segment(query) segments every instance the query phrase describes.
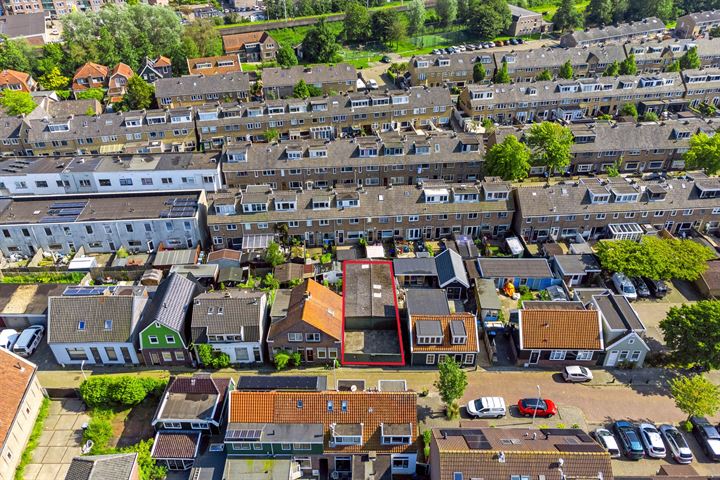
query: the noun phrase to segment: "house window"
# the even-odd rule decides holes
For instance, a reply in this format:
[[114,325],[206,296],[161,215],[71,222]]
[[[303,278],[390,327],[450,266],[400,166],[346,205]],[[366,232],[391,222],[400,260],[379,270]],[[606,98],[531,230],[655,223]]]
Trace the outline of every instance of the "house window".
[[565,360],[566,354],[566,352],[562,350],[552,350],[550,354],[550,360],[559,361]]
[[334,410],[334,405],[333,401],[327,401],[327,411],[329,412],[333,412]]
[[112,328],[112,320],[105,320],[104,325],[104,329],[107,330],[111,330]]
[[640,359],[641,351],[635,350],[637,351],[633,351],[630,356],[630,361],[635,362],[636,362]]
[[87,354],[84,349],[80,348],[67,348],[66,350],[68,357],[72,360],[88,360],[88,358]]
[[109,347],[105,347],[105,351],[108,361],[118,361],[118,356],[116,351],[114,347],[108,346]]
[[308,342],[320,342],[321,338],[319,333],[308,333],[306,334],[305,335],[305,340]]
[[286,451],[292,450],[290,449],[292,448],[291,444],[286,443],[282,443],[281,446],[281,450]]
[[78,322],[78,330],[83,331],[86,329],[86,325],[85,321],[82,321],[82,320]]
[[453,480],[463,480],[463,473],[461,472],[454,472],[453,475]]
[[175,352],[175,359],[178,361],[185,361],[185,359],[184,352],[180,351],[176,351],[178,352]]
[[163,422],[163,427],[167,429],[182,429],[182,424],[179,422]]
[[172,356],[170,352],[162,352],[162,360],[165,362],[172,362],[173,360]]
[[165,338],[166,343],[170,344],[174,344],[175,342],[175,337],[171,335],[166,335]]
[[307,451],[311,450],[311,445],[308,443],[293,443],[293,450],[300,451]]
[[435,363],[435,354],[427,354],[426,357],[426,365],[434,365]]
[[592,360],[593,356],[593,352],[591,351],[578,351],[576,358],[576,360]]
[[158,338],[157,336],[149,336],[148,339],[149,343],[152,344],[157,344],[159,343]]
[[328,351],[328,358],[331,359],[336,359],[337,357],[338,352],[336,348],[329,348]]
[[475,355],[473,354],[465,354],[464,361],[465,364],[470,364],[474,363],[475,357]]
[[209,429],[208,423],[204,422],[192,422],[191,425],[191,429],[200,430],[205,430]]
[[327,357],[327,350],[324,348],[317,348],[316,351],[318,360],[319,359],[326,359]]
[[409,458],[407,457],[394,457],[392,461],[392,469],[408,469],[409,467]]
[[303,334],[301,333],[288,333],[288,341],[291,342],[299,342],[303,341]]

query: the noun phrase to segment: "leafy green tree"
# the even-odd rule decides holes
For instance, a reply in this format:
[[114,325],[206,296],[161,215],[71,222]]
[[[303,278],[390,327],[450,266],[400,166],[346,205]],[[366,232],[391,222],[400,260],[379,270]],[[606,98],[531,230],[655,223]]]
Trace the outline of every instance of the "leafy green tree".
[[46,43],[42,49],[42,53],[38,59],[35,68],[35,74],[38,78],[49,72],[54,68],[58,68],[61,74],[68,76],[74,72],[71,70],[64,70],[65,67],[69,69],[75,65],[70,65],[65,58],[66,54],[63,49],[60,43]]
[[644,113],[642,119],[647,122],[657,122],[659,119],[658,115],[654,112],[650,111]]
[[507,62],[503,61],[500,68],[496,71],[493,79],[494,83],[501,84],[510,83],[510,75],[509,77]]
[[280,287],[279,281],[274,277],[275,276],[271,273],[267,273],[263,279],[262,284],[264,289],[271,290],[269,291],[276,290]]
[[690,149],[682,156],[686,164],[686,168],[692,169],[699,168],[703,169],[708,175],[714,175],[720,171],[720,135],[715,135],[709,136],[704,132],[700,132],[693,135],[690,139]]
[[467,375],[455,361],[451,358],[447,358],[438,364],[439,376],[434,385],[438,390],[441,399],[448,408],[455,406],[457,401],[462,397],[468,384]]
[[167,472],[167,468],[157,463],[151,456],[152,447],[154,440],[151,438],[119,450],[119,453],[138,453],[138,464],[140,476],[140,480],[162,480],[166,478]]
[[[458,0],[437,0],[435,9],[440,19],[442,26],[447,27],[453,24],[458,17]],[[466,5],[468,0],[465,0]],[[466,17],[459,17],[464,19]]]
[[268,263],[273,267],[281,264],[285,262],[285,256],[281,250],[280,245],[275,242],[271,242],[268,247],[265,254],[264,259]]
[[574,71],[571,63],[568,59],[560,68],[558,74],[559,77],[563,79],[572,79],[574,75]]
[[318,87],[315,85],[309,84],[311,85],[307,85],[308,92],[310,97],[314,97],[321,96],[323,95],[323,91],[322,88]]
[[403,17],[397,10],[391,9],[376,10],[372,16],[372,31],[374,36],[378,38],[381,42],[388,44],[396,43],[406,35],[407,29],[406,23]]
[[486,69],[485,68],[480,62],[474,64],[473,69],[473,81],[476,82],[481,82],[485,80],[487,73]]
[[670,381],[670,389],[676,405],[679,409],[688,415],[688,418],[695,416],[705,417],[714,416],[720,409],[720,387],[711,382],[707,377],[700,375],[684,376],[675,378]]
[[703,102],[699,104],[697,108],[701,115],[705,117],[714,117],[717,110],[717,109],[713,104],[709,104],[705,102]]
[[681,70],[694,69],[700,69],[701,61],[697,52],[697,47],[692,47],[681,56],[679,60]]
[[130,110],[145,109],[150,108],[153,103],[155,90],[153,85],[147,82],[141,77],[138,75],[133,75],[128,81],[126,93],[123,99],[123,103],[126,108]]
[[142,402],[145,398],[147,393],[143,384],[139,377],[129,376],[122,376],[118,381],[114,382],[113,387],[110,389],[111,399],[114,403],[125,406],[133,406]]
[[197,353],[200,363],[206,367],[214,369],[228,368],[230,364],[230,357],[226,353],[214,350],[210,344],[195,344],[194,347]]
[[630,116],[636,119],[638,118],[638,114],[637,107],[632,103],[628,103],[623,105],[619,112],[619,115],[624,116]]
[[60,70],[56,65],[48,71],[38,79],[39,82],[43,89],[48,90],[58,90],[67,88],[70,82],[70,78],[61,74]]
[[278,64],[282,67],[291,67],[298,64],[298,60],[296,55],[292,47],[288,45],[283,45],[278,49],[276,56],[276,60]]
[[308,87],[304,79],[300,79],[295,85],[293,89],[293,98],[307,98],[310,96],[309,92]]
[[91,88],[81,91],[75,93],[75,98],[79,100],[86,99],[94,99],[100,102],[102,102],[105,96],[105,92],[100,88]]
[[585,12],[586,19],[586,23],[590,25],[607,25],[613,22],[613,0],[591,0]]
[[481,38],[492,39],[496,37],[506,30],[510,26],[511,20],[511,14],[506,0],[470,0],[468,18],[468,25],[472,32]]
[[37,57],[36,52],[30,44],[24,39],[10,39],[4,35],[0,35],[0,70],[6,69],[10,69],[27,73],[33,72]]
[[418,35],[423,34],[425,22],[426,12],[424,0],[412,0],[409,8],[407,12],[407,20],[408,18],[407,29],[408,33],[412,35]]
[[618,76],[620,73],[620,65],[618,61],[614,60],[611,64],[608,65],[603,73],[604,76]]
[[91,377],[82,382],[79,388],[79,392],[82,399],[88,407],[93,408],[109,403],[111,382],[109,377],[99,376],[101,377]]
[[214,27],[213,22],[209,19],[199,19],[184,28],[183,37],[192,41],[197,47],[199,56],[204,57],[222,55],[223,51],[222,40],[218,30]]
[[9,115],[14,116],[31,113],[37,106],[30,93],[5,89],[0,95],[0,105],[4,106],[5,112]]
[[681,68],[680,61],[679,59],[675,59],[666,69],[667,72],[681,72]]
[[541,72],[541,73],[537,75],[536,80],[539,81],[549,81],[553,79],[552,71],[551,73],[550,70],[546,69]]
[[720,301],[714,300],[705,300],[692,304],[685,304],[671,308],[659,326],[663,333],[666,345],[672,352],[673,360],[682,365],[699,365],[707,368],[720,369]]
[[531,153],[527,146],[519,141],[514,135],[508,135],[502,142],[494,145],[490,148],[486,155],[484,163],[484,168],[487,173],[492,176],[498,176],[507,181],[514,181],[526,179],[531,168],[530,161]]
[[372,35],[371,22],[371,17],[369,11],[366,6],[356,1],[349,1],[345,7],[344,30],[345,40],[352,43],[363,42],[369,39]]
[[563,32],[567,30],[572,30],[582,25],[583,20],[582,16],[576,7],[574,0],[562,0],[558,9],[552,17],[552,21],[554,29]]
[[635,75],[637,72],[637,65],[636,60],[634,54],[630,54],[625,59],[621,61],[619,67],[619,71],[620,75]]
[[322,18],[315,26],[308,31],[302,43],[304,56],[309,62],[325,63],[334,61],[339,55],[340,46],[337,44],[335,35]]
[[267,130],[266,131],[264,135],[266,142],[270,143],[278,140],[280,136],[280,132],[276,129],[272,128]]
[[540,165],[545,166],[550,174],[554,171],[564,171],[566,167],[570,164],[570,149],[573,143],[573,135],[567,127],[554,122],[545,122],[531,125],[528,135],[526,143],[532,150],[532,160],[534,165]]
[[714,253],[710,248],[690,240],[673,239],[645,236],[638,242],[631,240],[610,240],[598,242],[596,246],[597,255],[603,268],[615,272],[620,272],[632,277],[640,276],[658,280],[665,280],[676,279],[694,281],[707,269],[707,261],[714,258]]

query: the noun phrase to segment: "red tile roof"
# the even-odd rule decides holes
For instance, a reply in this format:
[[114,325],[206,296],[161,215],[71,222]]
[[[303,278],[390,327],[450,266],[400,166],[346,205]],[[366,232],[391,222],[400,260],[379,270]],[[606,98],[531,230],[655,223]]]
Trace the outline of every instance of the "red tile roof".
[[33,377],[37,367],[33,364],[22,358],[3,349],[0,349],[0,383],[0,423],[0,448],[4,444],[11,427],[21,405],[23,399]]
[[[450,351],[461,352],[478,352],[478,340],[475,316],[469,313],[456,313],[449,315],[411,315],[413,337],[411,341],[413,342],[413,351],[422,352]],[[443,343],[439,345],[419,345],[417,341],[415,325],[417,321],[440,321],[443,334]],[[459,321],[463,322],[467,336],[467,340],[465,344],[452,344],[452,335],[450,326],[452,321]]]
[[163,56],[159,56],[154,62],[153,66],[158,67],[171,66],[172,64],[171,60],[167,57]]
[[229,35],[225,35],[222,37],[223,41],[224,49],[226,53],[235,53],[244,48],[245,44],[252,43],[264,43],[266,39],[271,38],[266,32],[247,32],[249,33],[244,33]]
[[123,63],[119,63],[112,71],[111,76],[120,75],[128,78],[128,79],[134,75],[134,73],[131,67]]
[[[201,74],[207,76],[224,74],[234,72],[241,72],[242,69],[239,58],[237,54],[231,54],[222,56],[206,57],[187,59],[189,74],[194,75]],[[228,66],[218,66],[218,62],[232,62],[232,65]],[[198,64],[207,64],[209,63],[211,67],[202,68],[198,68]]]
[[286,318],[272,324],[268,333],[268,338],[271,339],[291,330],[294,325],[304,322],[340,341],[342,334],[342,297],[312,279],[308,279],[303,283],[293,288],[291,293]]
[[97,76],[108,77],[109,68],[108,67],[91,62],[87,62],[82,66],[78,68],[73,77],[73,81],[78,78],[83,78],[91,76]]
[[200,440],[201,432],[171,432],[163,431],[157,433],[154,441],[152,452],[152,458],[159,459],[194,459]]
[[554,349],[577,350],[603,350],[602,332],[599,312],[594,310],[552,310],[538,309],[536,310],[521,310],[520,315],[520,349],[537,349],[541,350]]
[[6,86],[16,84],[20,84],[22,87],[22,91],[29,92],[30,88],[31,76],[28,74],[23,72],[7,69],[0,71],[0,86]]

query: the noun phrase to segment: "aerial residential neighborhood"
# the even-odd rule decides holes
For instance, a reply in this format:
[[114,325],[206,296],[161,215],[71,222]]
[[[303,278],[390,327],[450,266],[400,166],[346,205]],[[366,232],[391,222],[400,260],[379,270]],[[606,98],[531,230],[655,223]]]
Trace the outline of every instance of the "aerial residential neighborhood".
[[720,478],[720,134],[720,0],[342,0],[46,0],[2,0],[0,12],[0,480],[708,480]]

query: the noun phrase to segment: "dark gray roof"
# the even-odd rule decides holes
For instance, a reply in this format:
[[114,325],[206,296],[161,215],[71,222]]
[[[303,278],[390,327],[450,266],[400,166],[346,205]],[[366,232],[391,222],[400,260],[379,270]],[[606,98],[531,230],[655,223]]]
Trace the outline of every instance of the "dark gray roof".
[[462,257],[455,251],[448,249],[435,257],[435,261],[438,274],[439,283],[442,288],[451,282],[456,281],[467,288],[470,286],[463,262]]
[[239,335],[242,330],[244,335],[243,342],[261,342],[260,334],[265,315],[265,293],[238,289],[230,289],[223,291],[199,294],[193,301],[193,305],[191,329],[193,341],[198,342],[206,342],[206,335],[219,335],[228,334]]
[[341,63],[333,66],[315,65],[310,67],[300,65],[289,68],[274,67],[264,69],[262,73],[262,83],[265,88],[294,86],[300,79],[304,79],[307,84],[315,84],[330,83],[352,81],[351,89],[355,88],[355,81],[357,77],[356,69],[352,65]]
[[[101,342],[105,343],[126,342],[131,342],[135,334],[136,323],[140,313],[147,302],[147,297],[131,295],[104,295],[100,296],[68,296],[50,297],[48,315],[48,343],[74,343]],[[79,330],[79,321],[84,322],[84,329]],[[106,328],[106,321],[111,321],[110,328]]]
[[460,320],[452,320],[450,323],[450,331],[453,336],[467,336],[467,332],[464,321]]
[[445,291],[441,289],[423,288],[410,288],[406,291],[405,298],[405,304],[409,315],[450,315],[450,311]]
[[199,75],[190,75],[181,77],[163,78],[156,80],[155,84],[156,94],[156,98],[164,98],[176,96],[191,95],[202,95],[218,93],[247,92],[250,87],[249,73],[244,72],[231,72],[231,73],[207,76]]
[[395,275],[400,276],[438,276],[435,258],[431,257],[427,257],[425,258],[399,258],[393,259],[393,270]]
[[499,310],[501,307],[501,303],[497,293],[495,284],[493,280],[480,278],[475,280],[475,288],[477,293],[476,297],[478,302],[477,308]]
[[439,320],[422,320],[415,322],[416,336],[443,337],[442,325]]
[[600,272],[601,268],[595,256],[591,254],[569,254],[567,255],[559,255],[554,257],[554,261],[558,264],[562,272],[566,275],[582,274],[590,272]]
[[628,301],[624,296],[612,294],[601,295],[593,296],[593,299],[610,329],[615,330],[622,330],[645,331],[644,325]]
[[230,423],[227,428],[228,432],[242,430],[260,430],[260,435],[259,442],[264,443],[319,443],[323,442],[325,428],[323,424],[305,423],[294,423],[290,424],[272,423]]
[[5,15],[0,20],[0,34],[8,36],[10,38],[36,36],[45,34],[46,28],[45,20],[46,12],[39,12],[37,13],[29,13],[17,15]]
[[481,273],[484,278],[502,278],[509,277],[532,278],[545,278],[553,276],[546,259],[539,258],[481,258],[478,260]]
[[585,310],[585,307],[583,303],[579,301],[523,301],[523,309],[528,310]]
[[394,279],[391,273],[391,263],[384,261],[347,262],[344,264],[345,270],[343,299],[344,313],[345,317],[379,317],[396,318],[395,299],[395,290]]
[[118,454],[87,456],[80,456],[73,458],[64,480],[130,480],[133,469],[137,459],[137,453],[127,453],[125,454]]
[[152,323],[157,322],[183,334],[185,321],[193,298],[199,290],[198,284],[193,280],[181,275],[173,273],[163,282],[158,287],[152,299],[150,306],[144,316],[143,329]]

